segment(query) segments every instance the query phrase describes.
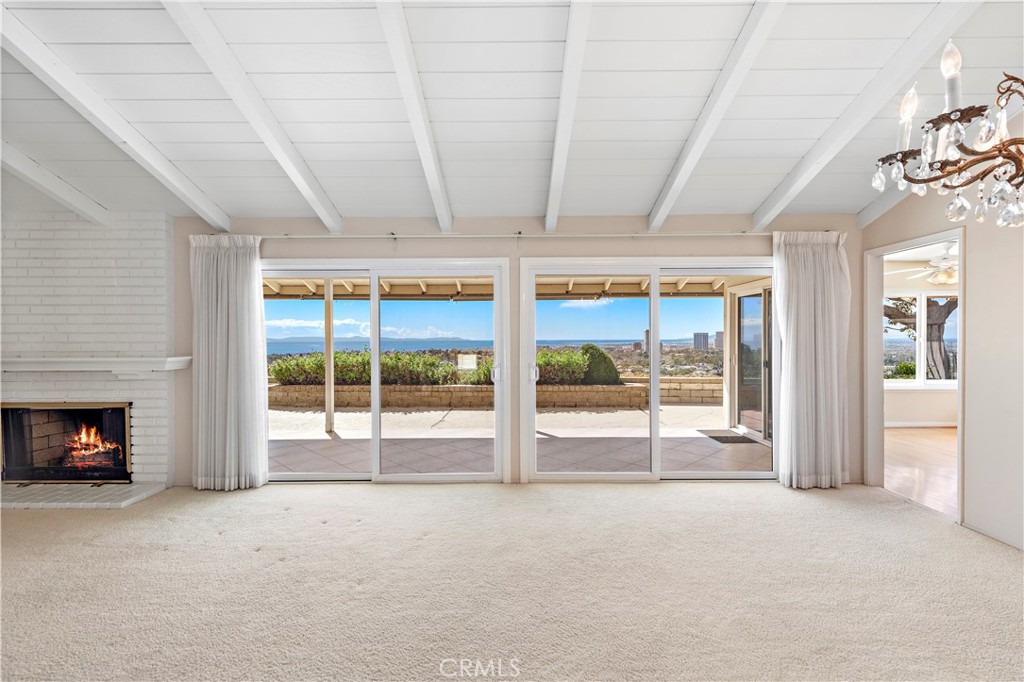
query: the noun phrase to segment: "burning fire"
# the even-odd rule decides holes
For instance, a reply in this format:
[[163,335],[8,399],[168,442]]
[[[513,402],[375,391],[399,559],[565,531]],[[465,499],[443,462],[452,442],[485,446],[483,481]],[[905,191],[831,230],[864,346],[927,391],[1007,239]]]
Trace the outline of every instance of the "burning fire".
[[86,467],[104,465],[111,465],[121,457],[122,449],[118,443],[103,440],[96,427],[91,427],[83,424],[79,431],[65,441],[66,453],[65,461],[67,466],[78,467]]

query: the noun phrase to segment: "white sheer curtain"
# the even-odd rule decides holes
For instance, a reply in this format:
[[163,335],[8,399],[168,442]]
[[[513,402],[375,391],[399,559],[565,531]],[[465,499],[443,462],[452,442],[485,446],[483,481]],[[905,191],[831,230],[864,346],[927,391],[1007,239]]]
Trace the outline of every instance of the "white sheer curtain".
[[267,369],[259,244],[261,238],[252,236],[219,236],[191,235],[191,281],[193,308],[193,395],[194,426],[193,483],[197,489],[233,490],[261,486],[268,481],[267,424]]
[[774,441],[779,463],[780,480],[783,485],[796,488],[837,487],[848,481],[847,356],[851,289],[848,263],[844,247],[845,234],[830,232],[775,232],[774,237],[774,296],[780,332],[780,402],[776,414]]

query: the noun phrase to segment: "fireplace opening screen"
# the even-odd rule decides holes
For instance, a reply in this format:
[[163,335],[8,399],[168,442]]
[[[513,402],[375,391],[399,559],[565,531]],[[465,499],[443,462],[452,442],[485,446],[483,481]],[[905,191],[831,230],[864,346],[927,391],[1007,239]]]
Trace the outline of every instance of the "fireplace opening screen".
[[3,481],[35,482],[131,482],[129,425],[130,403],[106,404],[85,404],[57,403],[53,404],[5,404],[0,407],[0,420],[2,424],[3,470]]

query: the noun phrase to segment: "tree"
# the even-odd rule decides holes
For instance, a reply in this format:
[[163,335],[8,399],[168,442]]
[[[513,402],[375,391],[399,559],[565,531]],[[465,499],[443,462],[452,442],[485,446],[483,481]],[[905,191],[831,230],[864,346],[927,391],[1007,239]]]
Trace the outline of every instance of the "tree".
[[[926,306],[925,355],[926,379],[955,379],[951,356],[947,350],[944,339],[947,320],[958,307],[958,296],[941,297],[925,296]],[[883,304],[886,325],[884,331],[894,330],[904,333],[912,340],[917,341],[916,300],[907,298],[893,298],[885,297]],[[945,303],[939,303],[944,297]]]

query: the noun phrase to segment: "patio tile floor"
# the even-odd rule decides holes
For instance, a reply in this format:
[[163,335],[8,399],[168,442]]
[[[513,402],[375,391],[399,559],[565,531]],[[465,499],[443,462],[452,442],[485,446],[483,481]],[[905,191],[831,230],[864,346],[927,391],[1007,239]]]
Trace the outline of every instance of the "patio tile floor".
[[[650,472],[650,443],[646,435],[648,416],[642,410],[595,412],[550,412],[543,414],[544,428],[538,428],[537,457],[539,472]],[[389,433],[401,432],[409,437],[382,439],[382,473],[481,473],[494,471],[493,441],[480,426],[487,413],[431,411],[404,413],[406,432],[393,424],[386,427]],[[328,435],[311,427],[322,412],[271,410],[270,473],[371,474],[371,450],[366,413],[337,414],[336,424],[350,427]],[[671,411],[667,417],[663,408],[662,472],[772,471],[771,448],[759,443],[720,443],[700,434],[697,428],[720,428],[721,407]]]

